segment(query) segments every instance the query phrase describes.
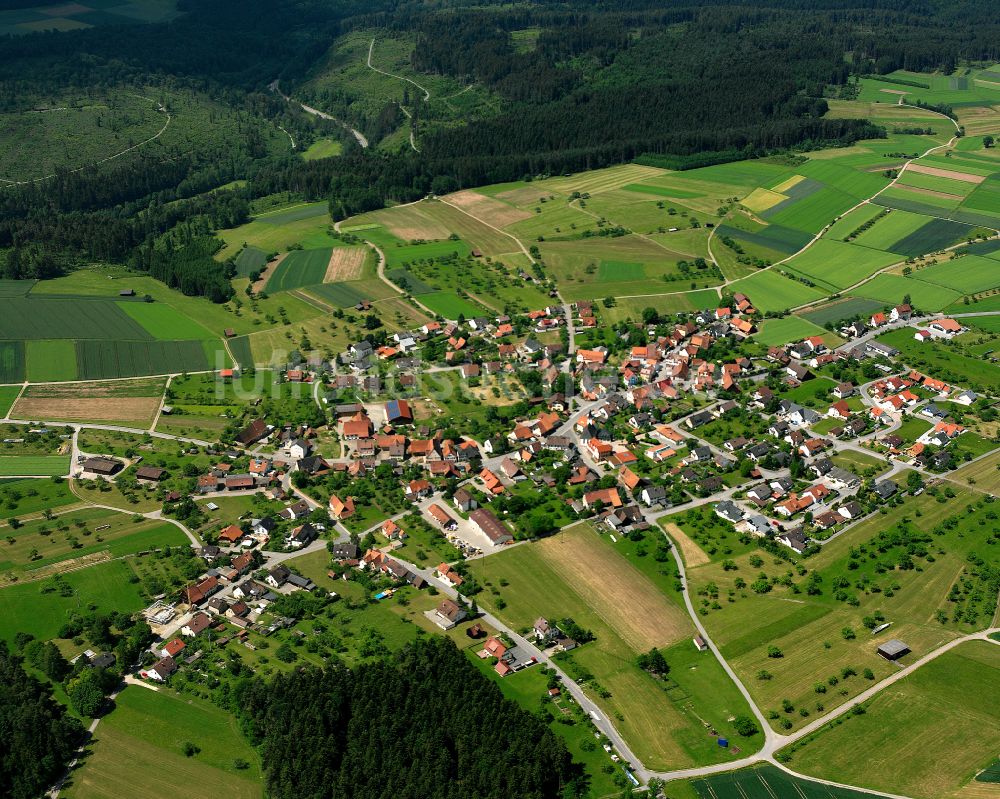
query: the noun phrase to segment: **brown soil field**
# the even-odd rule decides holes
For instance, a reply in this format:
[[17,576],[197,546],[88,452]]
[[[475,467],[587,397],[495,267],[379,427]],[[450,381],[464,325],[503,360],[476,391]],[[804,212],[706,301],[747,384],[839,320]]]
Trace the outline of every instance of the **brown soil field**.
[[544,539],[536,545],[543,558],[587,602],[597,615],[617,631],[624,641],[637,652],[644,652],[653,647],[662,647],[683,639],[691,632],[691,623],[684,611],[669,601],[649,579],[623,557],[614,557],[588,526],[582,526]]
[[912,163],[907,167],[907,171],[921,173],[976,184],[982,183],[986,178],[983,176],[976,175],[929,166],[918,163]]
[[374,220],[385,225],[390,232],[407,243],[412,240],[434,240],[447,239],[451,232],[445,225],[426,212],[424,204],[395,207],[373,214]]
[[478,193],[474,191],[462,191],[444,197],[449,202],[479,219],[483,220],[496,227],[503,227],[533,216],[530,212],[519,209],[499,200]]
[[263,292],[267,282],[276,269],[289,253],[286,252],[279,255],[272,261],[268,262],[261,272],[258,280],[253,285],[253,289],[254,293],[259,293]]
[[701,547],[697,544],[674,523],[663,524],[664,528],[680,549],[683,556],[684,563],[688,568],[692,568],[710,563],[710,559]]
[[894,184],[895,188],[909,192],[939,197],[960,202],[964,200],[964,197],[934,190],[926,189],[898,183]]
[[325,283],[356,280],[361,278],[368,249],[364,247],[339,247],[333,249],[323,281]]
[[43,398],[23,397],[17,401],[11,413],[14,418],[41,420],[132,422],[151,423],[159,409],[160,397],[92,397]]

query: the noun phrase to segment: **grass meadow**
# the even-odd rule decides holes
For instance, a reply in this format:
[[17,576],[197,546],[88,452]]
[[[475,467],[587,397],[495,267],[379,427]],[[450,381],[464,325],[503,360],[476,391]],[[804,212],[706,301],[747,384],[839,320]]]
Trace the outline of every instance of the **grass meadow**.
[[993,762],[1000,744],[1000,647],[981,641],[967,642],[933,660],[865,703],[864,715],[846,715],[792,747],[790,767],[815,776],[883,791],[902,792],[917,799],[936,799],[962,789],[978,771]]
[[[260,799],[264,794],[258,755],[242,735],[234,717],[207,701],[187,694],[178,694],[164,688],[154,691],[141,686],[130,686],[116,698],[114,710],[103,718],[89,747],[90,753],[73,773],[71,784],[62,792],[70,799],[116,799],[125,795],[139,799],[155,799],[168,793],[185,792],[206,792],[235,799]],[[200,749],[192,758],[185,756],[183,748],[189,741]],[[235,766],[238,759],[249,765],[243,771]]]
[[69,471],[69,455],[0,455],[0,477],[25,476],[45,477],[54,476],[66,476]]
[[804,275],[820,286],[831,291],[838,291],[858,283],[879,270],[899,261],[898,256],[861,246],[828,239],[819,239],[811,247],[787,262],[787,269]]
[[730,290],[746,294],[751,300],[756,308],[763,311],[781,311],[821,299],[825,294],[820,290],[806,285],[790,277],[785,276],[772,269],[766,271],[762,271],[730,285]]

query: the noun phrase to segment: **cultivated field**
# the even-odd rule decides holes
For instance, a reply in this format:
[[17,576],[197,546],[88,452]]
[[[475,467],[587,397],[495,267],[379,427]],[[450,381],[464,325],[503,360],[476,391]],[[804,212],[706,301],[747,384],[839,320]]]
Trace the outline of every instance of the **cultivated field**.
[[[874,795],[862,791],[833,787],[788,774],[771,765],[762,766],[695,779],[685,784],[685,789],[678,786],[677,790],[691,790],[694,799],[784,799],[797,797],[801,799],[874,799]],[[667,783],[667,795],[677,795],[679,799],[688,799],[684,794],[675,793],[675,783]]]
[[161,379],[136,380],[38,385],[30,385],[17,401],[11,411],[11,417],[21,419],[55,421],[77,421],[138,423],[149,426],[159,407],[165,381]]
[[788,261],[785,268],[805,275],[815,283],[831,291],[837,291],[858,283],[879,270],[897,262],[900,258],[892,253],[882,252],[867,247],[826,239],[819,239],[807,250]]
[[729,286],[731,291],[745,293],[760,311],[781,311],[817,300],[824,296],[824,292],[806,285],[790,277],[783,276],[772,269],[760,272],[748,278],[737,281]]
[[816,335],[823,336],[827,335],[828,331],[821,327],[797,316],[788,316],[783,318],[767,320],[761,324],[760,331],[753,337],[760,343],[771,346],[797,341],[807,337]]
[[682,610],[666,600],[653,584],[623,558],[609,558],[608,549],[588,525],[582,525],[543,540],[537,545],[538,553],[561,578],[587,599],[592,609],[636,651],[646,651],[653,647],[662,647],[684,638],[690,629],[690,621]]
[[0,477],[19,476],[66,476],[69,471],[69,455],[0,455]]
[[993,761],[1000,746],[1000,647],[980,641],[965,643],[925,665],[868,702],[865,715],[849,715],[794,747],[790,767],[823,778],[899,793],[921,799],[937,799],[965,786],[976,772]]

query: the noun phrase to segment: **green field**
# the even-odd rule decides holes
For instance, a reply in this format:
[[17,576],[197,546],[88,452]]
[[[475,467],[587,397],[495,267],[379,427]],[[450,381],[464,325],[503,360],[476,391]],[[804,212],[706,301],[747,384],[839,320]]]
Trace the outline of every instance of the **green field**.
[[[154,799],[176,793],[204,793],[236,799],[260,799],[263,795],[259,757],[242,734],[235,718],[210,702],[187,694],[177,694],[166,689],[152,691],[140,686],[130,686],[116,698],[114,710],[101,721],[90,746],[92,752],[74,773],[71,785],[62,792],[70,799],[119,799],[124,796],[137,799]],[[193,757],[184,756],[183,747],[189,741],[200,749]],[[243,760],[249,766],[242,771],[234,765],[236,760]]]
[[315,160],[337,156],[341,154],[343,150],[343,144],[339,141],[331,139],[319,139],[311,144],[302,154],[305,160]]
[[24,341],[0,341],[0,381],[5,383],[20,382],[25,379],[25,365],[26,357]]
[[189,371],[204,371],[230,364],[221,341],[215,344],[205,341],[104,341],[82,340],[76,343],[77,370],[79,379],[87,380],[178,373]]
[[637,281],[645,279],[645,270],[643,264],[639,263],[609,260],[602,260],[599,265],[598,272],[598,282]]
[[351,284],[346,282],[336,282],[334,283],[325,283],[309,286],[307,293],[315,296],[338,307],[347,308],[354,306],[364,299],[370,299],[370,295]]
[[943,219],[931,219],[924,225],[905,237],[893,243],[890,250],[909,257],[914,257],[942,250],[959,242],[971,234],[973,228],[966,224]]
[[[887,215],[883,216],[870,227],[856,236],[853,243],[878,250],[892,250],[892,245],[925,225],[931,218],[905,211],[895,210],[890,210]],[[876,206],[866,204],[865,208],[881,211],[886,210]]]
[[769,319],[761,323],[759,331],[754,337],[760,343],[771,346],[797,341],[810,336],[818,335],[822,336],[828,334],[825,329],[807,320],[797,316],[788,316],[783,318]]
[[723,224],[716,229],[716,235],[720,237],[728,236],[737,240],[741,243],[755,245],[776,251],[785,255],[790,255],[798,251],[811,241],[812,237],[810,233],[774,224],[768,225],[757,231],[749,231]]
[[967,255],[915,271],[911,276],[912,280],[935,284],[967,294],[975,293],[1000,286],[1000,263],[992,259],[974,255]]
[[954,346],[949,346],[934,340],[919,342],[914,340],[911,328],[901,328],[879,336],[878,340],[891,345],[900,351],[907,364],[915,367],[940,379],[966,386],[976,386],[995,391],[1000,387],[1000,370],[989,368],[983,360],[964,353]]
[[267,265],[267,253],[257,247],[247,246],[241,250],[234,260],[237,270],[237,274],[243,277],[248,277],[255,272],[262,270]]
[[41,456],[19,455],[0,455],[0,477],[21,476],[63,476],[69,473],[69,455],[49,455]]
[[801,313],[802,317],[816,325],[823,326],[830,322],[836,323],[841,321],[857,317],[868,318],[874,312],[884,308],[884,303],[878,301],[859,298],[850,298],[825,305],[819,306],[814,309]]
[[154,338],[160,340],[212,340],[218,337],[165,303],[128,302],[121,304],[120,308],[136,321]]
[[7,519],[13,516],[27,514],[77,503],[79,499],[70,491],[70,484],[66,481],[26,479],[7,479],[0,482],[0,519]]
[[864,715],[848,715],[794,746],[790,767],[816,776],[886,791],[902,792],[917,799],[937,799],[963,787],[977,771],[992,763],[1000,746],[1000,647],[979,641],[966,643],[938,657],[868,701]]
[[76,349],[74,341],[62,339],[54,340],[28,340],[25,344],[27,367],[27,379],[32,382],[44,382],[66,380],[75,380],[77,376]]
[[[813,193],[795,200],[787,205],[783,202],[763,215],[768,221],[808,233],[817,233],[857,203],[857,198],[838,189],[830,187],[825,187]],[[865,173],[854,173],[860,175]]]
[[0,416],[5,417],[9,414],[10,409],[21,390],[21,385],[0,385]]
[[248,337],[244,335],[227,340],[227,344],[234,359],[239,366],[244,369],[253,366],[253,358]]
[[54,638],[63,624],[71,615],[92,604],[101,612],[108,613],[114,611],[129,613],[139,610],[144,604],[139,592],[139,586],[130,582],[132,571],[124,561],[112,561],[62,575],[59,581],[66,589],[56,587],[54,580],[30,583],[22,583],[0,589],[0,638],[11,642],[17,632],[27,632],[42,640]]
[[906,170],[901,175],[896,185],[911,186],[956,196],[964,197],[971,193],[976,186],[972,183],[939,176]]
[[904,296],[909,295],[914,308],[930,312],[937,311],[954,301],[960,296],[959,292],[897,275],[881,274],[861,286],[851,291],[852,295],[880,302],[886,305],[897,305],[903,301]]
[[27,297],[9,298],[4,301],[4,313],[0,318],[0,339],[92,339],[113,340],[117,339],[150,340],[152,336],[121,309],[124,303],[92,298],[57,299],[38,295],[32,295]]
[[746,294],[758,310],[767,311],[780,311],[799,306],[825,297],[826,292],[808,286],[798,281],[780,274],[772,268],[731,284],[729,290]]
[[[693,799],[806,799],[875,799],[874,795],[862,791],[830,786],[786,773],[771,765],[762,766],[690,780],[687,784],[693,792]],[[687,795],[674,792],[674,782],[666,785],[666,796],[688,799]]]
[[294,250],[285,257],[269,278],[265,288],[268,293],[295,289],[322,283],[332,252],[332,247],[312,250]]
[[819,239],[811,247],[787,262],[786,268],[805,275],[817,284],[833,290],[840,290],[856,284],[879,270],[899,261],[898,256],[865,247],[829,239]]
[[439,291],[420,295],[420,302],[435,313],[447,319],[456,320],[461,314],[468,318],[481,315],[486,311],[483,307],[464,299],[454,292],[450,291]]

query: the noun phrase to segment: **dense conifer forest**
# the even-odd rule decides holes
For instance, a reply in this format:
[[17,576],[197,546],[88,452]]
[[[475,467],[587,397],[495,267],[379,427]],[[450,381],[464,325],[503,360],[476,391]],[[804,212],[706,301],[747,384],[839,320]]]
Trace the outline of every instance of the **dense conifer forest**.
[[268,685],[258,680],[244,684],[236,700],[250,741],[261,745],[268,793],[274,799],[358,799],[391,796],[401,799],[444,799],[475,796],[479,799],[533,799],[577,795],[584,787],[563,742],[539,718],[503,697],[497,685],[483,678],[465,656],[446,638],[417,641],[393,658],[362,664],[351,670],[337,666],[304,669],[278,677]]

